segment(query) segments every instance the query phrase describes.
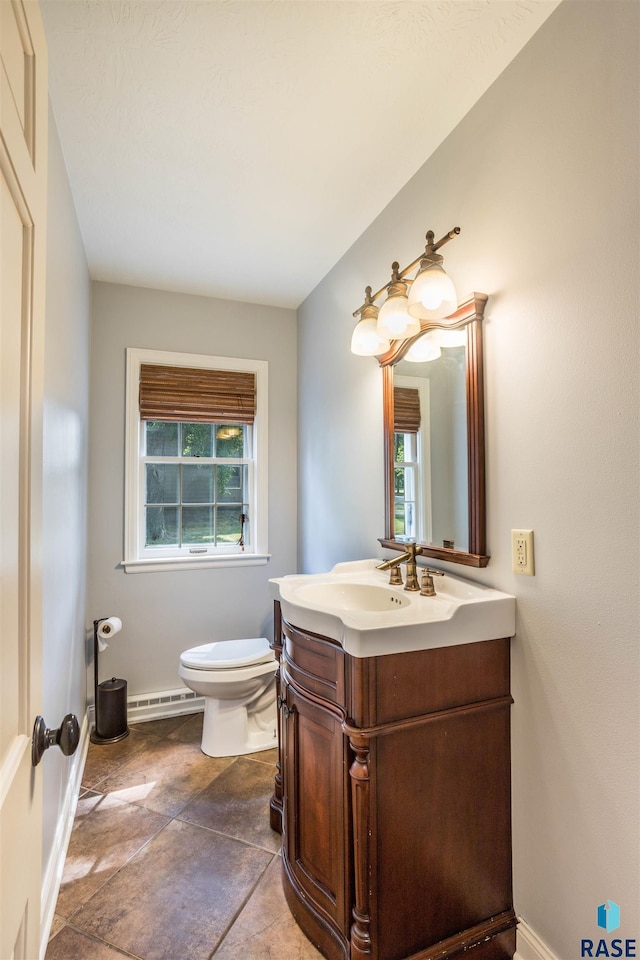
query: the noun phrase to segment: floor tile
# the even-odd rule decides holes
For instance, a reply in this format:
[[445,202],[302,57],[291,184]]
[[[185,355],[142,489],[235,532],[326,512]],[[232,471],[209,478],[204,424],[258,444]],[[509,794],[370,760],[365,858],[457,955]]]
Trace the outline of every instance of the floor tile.
[[75,926],[145,960],[207,960],[271,861],[270,853],[193,825],[173,820],[158,834],[93,897],[74,917]]
[[271,830],[269,824],[269,804],[273,791],[275,768],[271,765],[256,763],[244,757],[239,757],[201,792],[180,814],[180,819],[198,824],[275,852],[280,851],[280,835]]
[[139,722],[134,725],[137,732],[148,735],[149,734],[162,738],[170,736],[190,719],[193,715],[179,715],[174,717],[160,718],[155,720]]
[[169,734],[169,738],[178,740],[182,742],[188,742],[200,747],[202,738],[202,730],[204,713],[200,712],[187,718],[186,722],[182,724]]
[[117,950],[86,935],[65,925],[49,942],[44,960],[121,960],[126,955]]
[[247,759],[270,764],[274,768],[278,758],[278,748],[273,748],[273,749],[262,751],[247,755]]
[[79,800],[63,873],[56,909],[58,915],[68,919],[155,834],[169,822],[168,818],[135,805],[125,803],[113,797],[89,793]]
[[54,916],[49,933],[49,941],[65,926],[66,921],[61,917],[54,915]]
[[113,775],[102,781],[99,786],[101,792],[113,795],[120,799],[169,816],[175,816],[208,784],[233,762],[232,758],[212,758],[205,756],[195,745],[172,740],[149,737],[149,743],[146,749],[132,758],[128,763]]
[[149,746],[150,741],[132,728],[129,735],[122,740],[109,744],[94,744],[90,743],[82,780],[82,788],[94,788],[99,782],[123,767],[135,756]]
[[322,960],[322,955],[304,935],[293,918],[286,903],[282,888],[281,875],[282,865],[280,857],[275,857],[265,873],[245,906],[230,929],[214,956],[215,960],[271,960],[276,957],[285,960]]

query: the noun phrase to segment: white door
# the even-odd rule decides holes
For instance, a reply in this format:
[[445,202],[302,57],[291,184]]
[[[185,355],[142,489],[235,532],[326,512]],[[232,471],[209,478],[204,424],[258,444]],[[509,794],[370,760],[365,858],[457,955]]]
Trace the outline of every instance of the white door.
[[46,241],[47,85],[46,47],[39,9],[36,0],[0,0],[0,521],[0,957],[4,960],[35,960],[39,956],[42,810],[42,767],[32,767],[31,744],[34,720],[41,711],[41,573],[42,411]]

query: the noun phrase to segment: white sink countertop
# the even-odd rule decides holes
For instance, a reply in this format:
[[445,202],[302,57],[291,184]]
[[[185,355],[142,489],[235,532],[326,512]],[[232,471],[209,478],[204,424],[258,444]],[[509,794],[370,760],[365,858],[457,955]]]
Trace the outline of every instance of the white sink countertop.
[[436,597],[426,597],[389,583],[389,572],[375,569],[381,558],[336,564],[328,573],[286,576],[269,580],[273,598],[280,601],[284,618],[291,625],[335,640],[352,656],[367,657],[461,644],[512,636],[515,632],[515,597],[447,573],[434,578]]

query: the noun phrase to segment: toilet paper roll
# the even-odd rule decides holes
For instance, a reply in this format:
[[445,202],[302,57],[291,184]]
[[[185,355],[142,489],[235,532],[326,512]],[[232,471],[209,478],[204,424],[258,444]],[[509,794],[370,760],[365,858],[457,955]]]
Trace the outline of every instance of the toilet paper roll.
[[122,621],[117,617],[110,617],[101,621],[98,627],[98,635],[100,638],[107,639],[111,638],[114,634],[118,633],[122,628]]

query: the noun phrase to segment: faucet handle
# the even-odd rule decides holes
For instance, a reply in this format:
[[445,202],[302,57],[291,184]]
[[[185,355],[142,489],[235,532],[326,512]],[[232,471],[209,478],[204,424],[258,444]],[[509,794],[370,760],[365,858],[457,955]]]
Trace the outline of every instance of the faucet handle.
[[421,582],[420,595],[431,597],[436,596],[436,593],[433,581],[433,576],[444,576],[444,572],[432,568],[426,567],[422,569],[422,578]]

